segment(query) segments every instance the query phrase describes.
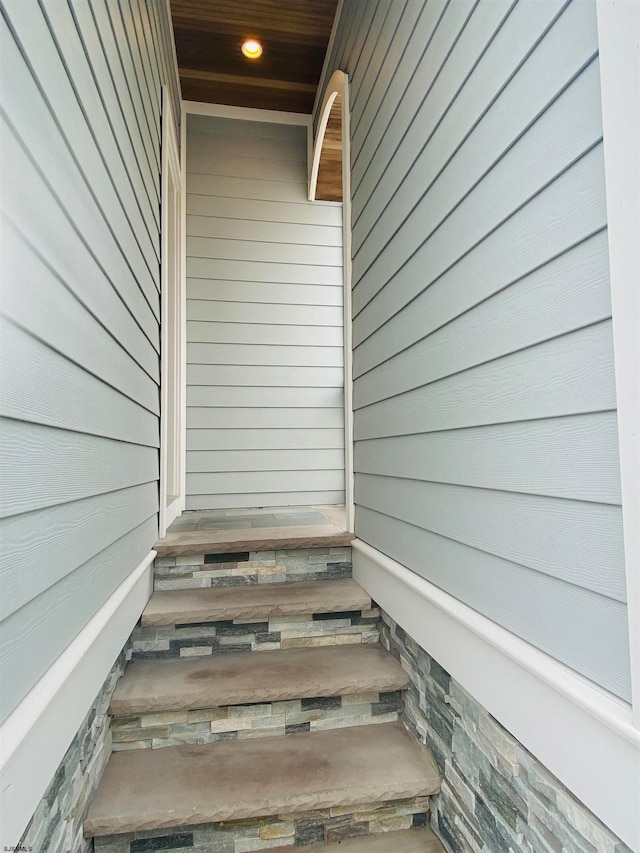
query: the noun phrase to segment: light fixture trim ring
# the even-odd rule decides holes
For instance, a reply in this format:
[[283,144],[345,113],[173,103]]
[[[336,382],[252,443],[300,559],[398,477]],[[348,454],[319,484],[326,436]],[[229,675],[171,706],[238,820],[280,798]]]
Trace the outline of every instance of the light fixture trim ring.
[[242,54],[247,58],[253,60],[257,59],[263,54],[263,48],[260,42],[256,39],[248,39],[243,42],[241,49]]

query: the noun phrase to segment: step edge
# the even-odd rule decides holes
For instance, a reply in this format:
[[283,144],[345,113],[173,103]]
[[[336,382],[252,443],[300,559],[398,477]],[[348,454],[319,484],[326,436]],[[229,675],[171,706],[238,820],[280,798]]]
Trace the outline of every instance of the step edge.
[[[109,714],[115,718],[140,714],[199,710],[236,704],[258,704],[299,699],[403,690],[410,686],[410,678],[399,662],[379,643],[354,644],[351,651],[355,658],[351,671],[343,672],[339,679],[334,679],[332,687],[325,686],[318,693],[317,685],[323,683],[308,676],[307,682],[302,678],[266,688],[261,700],[247,701],[248,697],[238,687],[235,696],[231,694],[229,701],[192,705],[193,697],[203,692],[199,681],[191,691],[184,692],[178,696],[174,693],[154,694],[156,701],[165,704],[152,710],[139,708],[134,704],[148,699],[148,694],[141,694],[120,698],[119,693],[138,679],[156,679],[161,684],[167,680],[167,670],[173,672],[180,668],[196,667],[192,660],[181,658],[169,660],[131,661],[117,685],[111,699]],[[312,669],[319,657],[325,666],[336,654],[338,647],[267,651],[261,653],[269,667],[275,667],[294,656],[300,665]],[[241,666],[246,659],[247,652],[225,655],[225,663],[228,667]],[[206,667],[212,663],[211,659],[219,659],[220,655],[211,655],[198,661],[198,667]],[[212,678],[233,681],[234,677],[214,674]],[[383,676],[378,675],[381,663],[387,670]],[[378,679],[377,684],[370,684],[372,678]]]
[[[372,599],[352,578],[309,581],[299,581],[252,585],[248,587],[212,587],[197,589],[162,590],[153,592],[141,616],[142,627],[164,627],[177,623],[188,624],[192,621],[227,621],[231,619],[251,619],[260,616],[279,616],[312,614],[318,612],[328,612],[335,613],[357,610],[372,609]],[[277,589],[282,590],[303,586],[318,590],[330,584],[333,600],[313,607],[304,602],[264,602],[218,604],[206,601],[216,592],[232,590],[237,594],[242,595],[242,590],[250,588],[252,593],[266,592]],[[155,613],[149,610],[158,599],[180,598],[186,594],[204,598],[206,602],[191,612],[177,609]],[[230,597],[230,591],[222,594]],[[208,615],[208,619],[203,619],[203,615]],[[204,596],[197,596],[201,591]]]
[[376,786],[363,786],[355,790],[353,794],[336,800],[336,790],[310,798],[302,794],[295,795],[287,802],[269,803],[262,799],[260,807],[255,805],[237,806],[233,809],[202,811],[193,809],[190,815],[178,815],[168,818],[165,812],[149,815],[142,821],[116,822],[115,819],[86,817],[84,824],[84,837],[97,837],[143,831],[156,830],[203,825],[220,822],[264,818],[282,814],[296,814],[302,812],[318,811],[335,807],[356,806],[363,803],[388,802],[416,797],[430,797],[440,792],[441,780],[433,781],[429,779],[420,784],[401,786],[388,786],[383,789]]
[[[159,614],[150,614],[144,611],[141,618],[142,627],[165,627],[175,624],[190,624],[194,622],[205,622],[227,621],[235,619],[255,619],[261,616],[278,616],[282,617],[318,613],[339,613],[354,610],[371,610],[371,597],[363,597],[358,599],[354,598],[345,601],[324,604],[320,607],[311,607],[303,605],[258,604],[251,606],[247,605],[215,610],[206,608],[189,612],[176,610]],[[153,595],[160,595],[164,593],[160,592]]]
[[[333,697],[345,695],[356,695],[360,693],[381,692],[388,692],[408,689],[411,680],[407,677],[402,680],[399,676],[394,679],[390,679],[382,685],[359,685],[355,688],[349,685],[318,691],[317,686],[309,685],[308,689],[302,688],[283,689],[278,692],[265,693],[260,699],[256,699],[254,693],[250,696],[239,691],[221,703],[190,704],[170,704],[166,698],[161,701],[157,707],[138,710],[132,700],[124,700],[112,699],[109,709],[109,715],[116,719],[120,717],[157,713],[202,710],[211,708],[250,704],[269,704],[275,702],[321,697]],[[126,705],[128,710],[122,710]]]
[[[440,792],[442,778],[435,760],[426,746],[416,742],[400,721],[376,726],[379,743],[383,740],[385,731],[403,733],[407,748],[418,752],[423,770],[408,784],[394,783],[390,786],[388,779],[382,780],[375,785],[357,784],[342,789],[342,797],[336,802],[336,787],[329,791],[317,791],[313,795],[298,793],[269,805],[262,799],[263,804],[257,809],[255,802],[238,807],[206,812],[192,810],[190,815],[180,814],[168,819],[164,810],[161,815],[148,815],[143,822],[106,816],[91,817],[92,802],[84,822],[85,837],[126,834],[131,832],[192,826],[223,821],[267,817],[279,814],[321,810],[338,806],[355,806],[363,803],[384,802],[415,797],[429,797]],[[298,738],[324,740],[337,732],[323,732],[299,734]],[[131,761],[137,752],[119,752],[112,755],[110,761]],[[215,744],[188,747],[191,753],[195,751],[209,753],[219,747]],[[154,751],[165,753],[172,751],[185,752],[185,746],[176,746]],[[264,747],[266,740],[282,742],[282,737],[260,739]],[[258,746],[256,741],[247,741],[247,750],[252,745]],[[365,726],[356,727],[362,733],[371,727]],[[147,756],[150,750],[140,750]],[[347,797],[346,791],[352,792]]]
[[204,537],[198,541],[183,543],[169,543],[159,540],[154,544],[154,549],[159,557],[185,556],[193,554],[210,553],[229,553],[241,551],[275,550],[298,550],[312,548],[351,546],[356,534],[345,532],[303,537],[282,537],[276,536],[257,538],[250,540],[241,538],[220,542],[212,542]]
[[356,601],[354,600],[347,604],[323,606],[322,608],[271,606],[262,605],[250,608],[211,612],[205,609],[191,613],[176,611],[156,616],[143,613],[141,621],[142,627],[168,627],[175,624],[190,624],[202,622],[209,622],[226,621],[238,619],[256,619],[260,617],[277,616],[281,617],[311,614],[318,612],[329,613],[339,613],[351,610],[366,610],[371,609],[371,600],[366,601],[362,600]]

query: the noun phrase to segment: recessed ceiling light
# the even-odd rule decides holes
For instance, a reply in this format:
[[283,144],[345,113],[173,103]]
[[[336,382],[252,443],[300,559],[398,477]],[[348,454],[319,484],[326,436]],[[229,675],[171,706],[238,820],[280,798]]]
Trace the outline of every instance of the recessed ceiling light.
[[256,39],[249,39],[242,44],[241,51],[246,58],[254,60],[259,58],[262,55],[263,51],[262,45]]

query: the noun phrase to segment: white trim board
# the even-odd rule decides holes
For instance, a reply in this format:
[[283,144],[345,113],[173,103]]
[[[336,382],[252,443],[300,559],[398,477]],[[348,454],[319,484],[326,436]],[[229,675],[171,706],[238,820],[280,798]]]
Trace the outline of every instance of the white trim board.
[[463,687],[615,833],[633,849],[640,849],[640,732],[633,726],[630,708],[537,649],[360,540],[353,541],[353,577],[375,601]]
[[640,287],[640,15],[640,3],[609,0],[598,0],[597,10],[603,127],[605,181],[606,187],[612,309],[620,461],[631,668],[631,682],[634,723],[640,729]]
[[[308,197],[311,202],[318,203],[315,199],[320,162],[325,133],[332,108],[336,97],[341,96],[342,164],[342,185],[343,191],[342,212],[343,236],[343,305],[344,327],[344,367],[345,483],[346,529],[353,533],[355,517],[354,487],[353,418],[353,348],[352,303],[352,257],[351,200],[350,112],[349,77],[342,70],[335,70],[325,89],[315,140],[309,140],[310,158]],[[311,126],[308,137],[312,136]]]
[[183,109],[185,114],[189,114],[222,118],[244,120],[258,122],[294,125],[308,127],[311,122],[311,116],[306,114],[253,108],[240,107],[183,100]]
[[182,452],[181,465],[180,493],[181,497],[180,512],[184,511],[186,503],[186,478],[187,396],[187,358],[186,283],[186,244],[187,170],[186,166],[187,148],[187,125],[185,105],[181,100],[180,141],[180,160],[181,180],[180,184],[181,198],[181,219],[180,236],[182,249],[181,257],[180,305],[182,313],[181,317],[179,366],[180,370],[180,388],[183,404],[180,410],[180,439]]
[[344,347],[344,398],[345,420],[345,498],[347,530],[353,533],[355,522],[354,432],[353,401],[353,326],[352,295],[352,243],[351,212],[350,94],[349,77],[345,73],[342,88],[342,163],[343,209],[343,285]]
[[167,21],[169,26],[169,38],[171,47],[174,75],[178,93],[181,99],[181,87],[179,71],[179,66],[177,56],[177,51],[175,41],[175,34],[172,17],[171,8],[171,0],[165,0],[165,9],[167,17]]
[[183,412],[186,408],[186,391],[182,381],[182,359],[186,309],[183,268],[186,249],[183,209],[185,202],[182,170],[178,149],[178,137],[171,108],[171,98],[168,86],[162,86],[161,231],[161,372],[159,527],[159,538],[164,537],[167,529],[184,508],[186,496],[183,486],[186,479],[186,445],[182,427]]
[[0,727],[0,782],[1,802],[0,807],[1,843],[7,849],[17,844],[76,733],[115,661],[128,639],[152,592],[152,564],[157,552],[151,551],[120,585],[85,627],[59,657]]

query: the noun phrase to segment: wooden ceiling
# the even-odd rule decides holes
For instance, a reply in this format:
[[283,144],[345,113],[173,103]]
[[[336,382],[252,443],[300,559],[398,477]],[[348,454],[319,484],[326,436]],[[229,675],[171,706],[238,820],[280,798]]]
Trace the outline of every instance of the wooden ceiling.
[[322,146],[319,164],[315,199],[319,200],[332,201],[342,201],[343,196],[342,179],[342,121],[341,117],[342,105],[342,98],[338,94],[333,103],[327,124]]
[[[195,101],[311,114],[338,0],[171,0],[171,7],[183,98]],[[247,60],[241,53],[241,45],[248,37],[260,40],[264,52],[258,60]]]

